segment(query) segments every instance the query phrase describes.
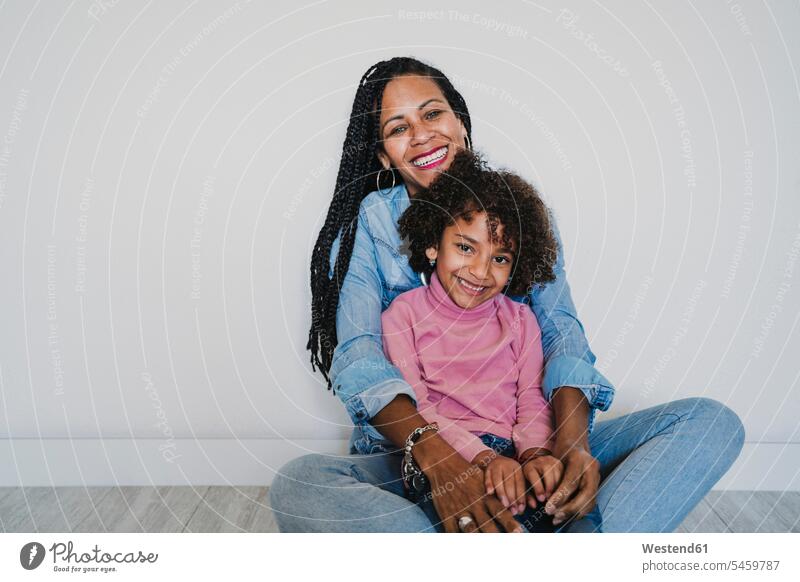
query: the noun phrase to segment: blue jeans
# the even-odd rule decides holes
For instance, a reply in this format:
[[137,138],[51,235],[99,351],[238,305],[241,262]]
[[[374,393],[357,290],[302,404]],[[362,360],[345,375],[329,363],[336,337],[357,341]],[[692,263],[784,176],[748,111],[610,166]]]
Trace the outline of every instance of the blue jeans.
[[[672,532],[729,468],[740,453],[744,440],[744,429],[737,415],[719,402],[705,398],[688,398],[652,407],[611,420],[598,422],[589,437],[591,452],[600,464],[601,481],[595,510],[584,518],[561,526],[558,532]],[[432,501],[411,502],[406,496],[400,476],[400,453],[380,454],[336,456],[311,454],[292,460],[279,470],[269,491],[270,503],[281,532],[444,532]],[[521,523],[530,518],[531,509],[527,507],[525,513],[514,517]]]

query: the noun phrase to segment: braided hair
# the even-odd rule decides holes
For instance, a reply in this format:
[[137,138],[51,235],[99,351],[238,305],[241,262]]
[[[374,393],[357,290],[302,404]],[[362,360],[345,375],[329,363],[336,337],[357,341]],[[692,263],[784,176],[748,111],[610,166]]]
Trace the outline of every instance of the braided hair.
[[[471,121],[465,101],[446,76],[436,68],[409,57],[396,57],[371,66],[360,80],[353,103],[332,201],[313,250],[310,273],[310,281],[312,296],[312,320],[307,347],[310,351],[312,368],[320,370],[327,381],[328,389],[332,388],[329,373],[337,341],[336,316],[340,291],[350,263],[355,237],[360,204],[376,183],[382,189],[389,186],[381,183],[381,165],[377,155],[380,146],[379,119],[384,89],[388,82],[399,76],[414,75],[426,77],[436,82],[454,113],[461,121],[471,142]],[[329,275],[332,245],[338,236],[341,240],[331,279]]]

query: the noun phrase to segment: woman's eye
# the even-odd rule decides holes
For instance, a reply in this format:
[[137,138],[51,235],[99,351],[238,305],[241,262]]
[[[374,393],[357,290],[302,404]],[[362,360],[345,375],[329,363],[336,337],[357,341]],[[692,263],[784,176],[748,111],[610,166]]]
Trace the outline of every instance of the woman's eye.
[[426,118],[428,119],[432,119],[439,116],[441,114],[441,110],[433,110],[426,113]]
[[405,128],[405,126],[396,126],[390,131],[390,135],[395,135],[401,133]]

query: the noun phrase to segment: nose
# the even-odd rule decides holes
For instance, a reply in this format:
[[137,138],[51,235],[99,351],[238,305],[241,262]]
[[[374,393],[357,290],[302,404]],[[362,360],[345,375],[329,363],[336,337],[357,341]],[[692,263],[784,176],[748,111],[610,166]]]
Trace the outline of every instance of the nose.
[[416,145],[425,143],[431,139],[435,133],[432,128],[428,127],[424,124],[416,123],[410,129],[412,133],[412,137],[411,141],[412,145]]
[[481,281],[487,278],[489,272],[490,264],[489,260],[484,260],[480,258],[475,258],[477,259],[473,260],[469,267],[469,271],[472,276]]

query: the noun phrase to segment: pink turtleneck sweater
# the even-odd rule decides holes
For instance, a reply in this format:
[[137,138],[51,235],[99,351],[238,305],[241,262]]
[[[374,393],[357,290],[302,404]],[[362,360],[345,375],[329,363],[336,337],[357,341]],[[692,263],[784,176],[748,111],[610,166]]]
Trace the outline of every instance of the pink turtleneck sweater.
[[438,422],[440,435],[470,463],[478,453],[491,450],[475,435],[489,433],[513,440],[517,455],[532,447],[552,448],[553,430],[552,412],[542,393],[543,359],[540,328],[535,316],[527,305],[516,302],[501,294],[472,309],[463,309],[454,303],[434,273],[430,285],[406,292],[396,298],[382,315],[383,346],[388,359],[397,367],[416,392],[418,412],[429,422]]

